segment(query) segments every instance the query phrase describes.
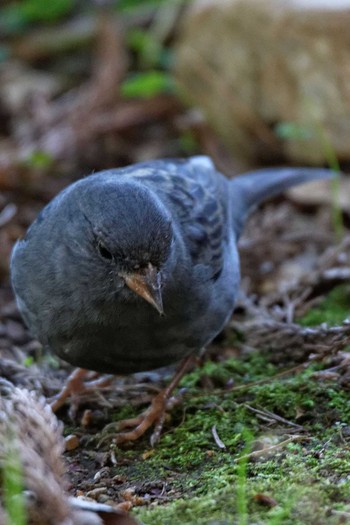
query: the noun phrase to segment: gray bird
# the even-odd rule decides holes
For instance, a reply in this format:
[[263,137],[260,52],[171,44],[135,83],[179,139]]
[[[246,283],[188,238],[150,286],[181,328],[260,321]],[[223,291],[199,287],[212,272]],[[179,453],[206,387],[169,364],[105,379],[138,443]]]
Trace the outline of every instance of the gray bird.
[[[331,170],[306,168],[264,169],[229,180],[217,171],[209,157],[198,156],[183,160],[156,160],[100,172],[73,183],[56,196],[43,210],[28,230],[24,239],[17,242],[12,253],[11,266],[12,282],[19,309],[32,334],[63,359],[75,366],[104,373],[127,374],[159,368],[183,360],[184,365],[177,376],[175,383],[184,371],[188,362],[210,343],[223,328],[232,314],[240,282],[240,274],[237,242],[248,214],[263,200],[297,184],[334,175]],[[146,428],[160,420],[168,397],[175,386],[174,381],[137,422],[137,430],[124,433],[117,442],[138,437]],[[84,373],[74,377],[79,382]]]

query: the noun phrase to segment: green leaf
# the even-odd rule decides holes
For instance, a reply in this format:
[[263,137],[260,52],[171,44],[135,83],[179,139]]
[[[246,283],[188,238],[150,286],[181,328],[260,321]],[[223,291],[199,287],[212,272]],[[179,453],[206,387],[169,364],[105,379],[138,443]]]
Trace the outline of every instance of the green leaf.
[[[8,517],[7,524],[10,525],[26,525],[26,516],[24,492],[23,479],[23,471],[18,451],[12,446],[7,447],[7,454],[4,459],[2,475],[3,489],[4,507]],[[9,445],[13,442],[14,436],[9,435],[4,438],[9,440]]]
[[314,136],[311,129],[301,125],[294,122],[283,122],[276,125],[275,130],[278,137],[282,139],[293,140],[308,140]]
[[166,92],[170,92],[174,90],[174,83],[172,78],[168,73],[157,71],[151,71],[143,73],[134,74],[124,81],[121,86],[121,93],[123,97],[128,98],[138,97],[143,98],[150,98],[160,93]]
[[144,10],[145,9],[150,9],[158,6],[166,0],[115,0],[116,7],[118,10],[128,12],[140,9]]
[[28,368],[34,364],[34,360],[32,356],[27,356],[23,361],[23,366],[27,367]]
[[49,22],[56,21],[68,14],[73,8],[74,4],[73,0],[52,0],[48,1],[38,0],[26,0],[22,2],[22,8],[28,20],[34,21]]
[[52,156],[48,153],[44,151],[43,151],[38,150],[34,151],[26,158],[25,163],[28,166],[32,168],[44,169],[48,168],[52,165],[53,161],[53,160]]
[[169,68],[172,58],[172,54],[170,50],[165,48],[154,36],[152,32],[137,28],[136,28],[129,31],[127,37],[127,42],[130,49],[138,55],[140,66],[144,68],[147,67],[160,67]]
[[23,0],[21,3],[4,7],[0,11],[0,27],[4,29],[6,34],[16,33],[25,28],[29,23],[36,22],[56,22],[71,12],[74,6],[74,0],[52,0],[48,1],[40,0]]

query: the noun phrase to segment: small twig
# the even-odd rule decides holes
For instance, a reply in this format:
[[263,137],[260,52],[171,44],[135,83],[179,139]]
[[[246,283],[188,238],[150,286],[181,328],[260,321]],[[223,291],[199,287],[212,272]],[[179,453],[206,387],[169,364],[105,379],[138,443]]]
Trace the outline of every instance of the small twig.
[[308,440],[312,439],[301,435],[297,435],[289,438],[276,445],[274,445],[270,447],[255,451],[251,453],[241,456],[238,458],[234,459],[234,462],[238,462],[242,460],[256,458],[262,456],[266,454],[284,447],[286,445],[292,442]]
[[301,431],[303,428],[302,426],[292,422],[270,411],[266,410],[260,410],[253,407],[247,404],[243,405],[250,410],[263,418],[265,418],[265,420],[279,422],[286,424]]
[[350,518],[350,512],[337,510],[331,510],[331,514],[346,518]]
[[294,321],[295,313],[298,306],[304,302],[311,293],[312,291],[311,287],[307,287],[300,293],[298,293],[296,297],[292,297],[287,293],[283,293],[282,298],[285,308],[285,312],[286,322],[291,325]]
[[219,437],[217,431],[215,424],[211,429],[213,437],[215,442],[218,447],[218,448],[223,450],[226,449],[226,445],[223,442]]

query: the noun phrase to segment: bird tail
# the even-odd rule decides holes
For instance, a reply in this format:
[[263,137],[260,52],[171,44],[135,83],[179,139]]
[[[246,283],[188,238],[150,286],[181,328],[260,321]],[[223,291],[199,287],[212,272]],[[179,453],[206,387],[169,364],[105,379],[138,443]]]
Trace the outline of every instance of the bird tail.
[[329,179],[334,177],[338,174],[331,169],[311,168],[295,168],[267,168],[247,173],[239,176],[231,180],[230,185],[231,186],[233,222],[237,237],[240,235],[247,217],[260,203],[267,199],[275,196],[281,193],[285,190],[296,185],[319,179]]

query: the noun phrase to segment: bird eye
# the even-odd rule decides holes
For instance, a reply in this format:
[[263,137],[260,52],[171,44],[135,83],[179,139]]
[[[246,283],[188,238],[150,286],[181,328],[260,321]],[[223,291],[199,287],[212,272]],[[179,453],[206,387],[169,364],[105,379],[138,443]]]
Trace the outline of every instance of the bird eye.
[[109,260],[113,259],[113,257],[112,255],[107,249],[100,241],[98,244],[98,250],[100,255],[105,259]]

